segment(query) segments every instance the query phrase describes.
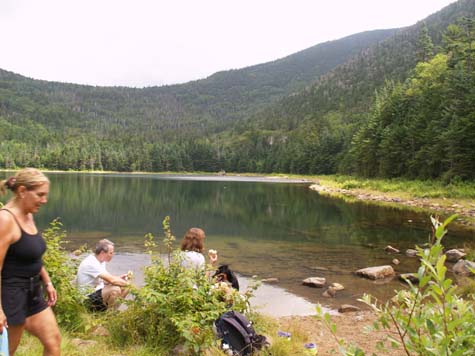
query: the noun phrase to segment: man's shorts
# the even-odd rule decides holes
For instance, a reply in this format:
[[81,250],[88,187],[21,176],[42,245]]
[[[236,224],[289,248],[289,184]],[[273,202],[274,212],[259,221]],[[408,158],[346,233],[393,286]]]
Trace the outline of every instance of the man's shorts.
[[16,277],[2,279],[1,294],[2,306],[7,319],[8,324],[13,326],[23,324],[27,318],[40,312],[46,309],[48,305],[44,297],[43,289],[41,280],[39,276],[35,276],[30,278],[22,278]]
[[107,306],[104,304],[102,296],[102,289],[98,289],[100,290],[97,290],[93,293],[88,295],[86,300],[86,304],[89,309],[89,310],[97,312],[98,311],[103,311],[107,310]]

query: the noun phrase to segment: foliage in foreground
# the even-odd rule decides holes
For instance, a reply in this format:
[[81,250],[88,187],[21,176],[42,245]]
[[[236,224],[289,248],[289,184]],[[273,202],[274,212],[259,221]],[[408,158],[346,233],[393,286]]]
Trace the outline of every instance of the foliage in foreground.
[[[392,299],[384,304],[379,303],[369,295],[365,295],[362,300],[375,311],[379,318],[368,331],[384,329],[388,331],[388,341],[392,347],[402,348],[407,355],[437,356],[442,355],[472,355],[475,348],[475,311],[473,297],[469,299],[463,299],[456,294],[457,288],[450,279],[446,277],[447,268],[445,264],[446,257],[443,250],[442,239],[447,232],[446,227],[457,215],[453,215],[441,224],[437,219],[431,218],[433,226],[433,234],[428,248],[417,247],[421,263],[417,273],[419,284],[413,284],[408,280],[409,289],[398,291]],[[365,355],[362,350],[336,337],[336,326],[332,323],[328,314],[323,315],[320,308],[319,316],[337,339],[340,346],[340,352],[344,355]],[[378,345],[380,349],[386,350],[387,346],[382,343]],[[397,336],[391,337],[395,330]]]
[[182,345],[188,354],[200,354],[204,350],[217,345],[212,329],[214,321],[232,305],[233,310],[244,312],[248,307],[248,295],[242,295],[233,290],[228,293],[217,287],[208,279],[203,271],[186,270],[181,265],[179,250],[172,253],[172,242],[174,238],[170,231],[168,216],[164,221],[165,244],[169,258],[165,258],[156,253],[156,244],[151,234],[146,235],[146,245],[152,260],[151,265],[145,268],[144,275],[145,285],[139,289],[132,289],[133,300],[129,301],[127,310],[118,314],[110,315],[108,326],[112,337],[112,341],[120,345],[142,344],[163,353],[170,352],[176,345]]
[[70,257],[64,247],[65,242],[66,233],[62,228],[62,224],[57,218],[51,222],[49,227],[42,233],[47,245],[47,250],[43,258],[44,265],[58,294],[58,299],[57,303],[53,308],[58,322],[61,327],[67,330],[76,331],[84,330],[86,326],[85,309],[83,302],[83,298],[78,291],[74,282],[74,278],[78,267],[79,261]]

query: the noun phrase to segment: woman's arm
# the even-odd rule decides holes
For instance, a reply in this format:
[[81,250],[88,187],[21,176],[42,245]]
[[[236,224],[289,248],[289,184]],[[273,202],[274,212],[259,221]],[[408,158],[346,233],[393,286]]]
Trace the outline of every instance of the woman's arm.
[[[12,217],[8,213],[4,212],[0,212],[0,296],[1,294],[1,273],[6,253],[9,247],[12,242],[15,229],[15,224]],[[7,322],[0,299],[0,332],[3,332],[3,328],[8,326]]]
[[57,293],[52,283],[48,273],[44,267],[45,266],[43,266],[40,271],[40,277],[44,284],[44,286],[48,296],[48,306],[53,306],[56,304],[57,300]]

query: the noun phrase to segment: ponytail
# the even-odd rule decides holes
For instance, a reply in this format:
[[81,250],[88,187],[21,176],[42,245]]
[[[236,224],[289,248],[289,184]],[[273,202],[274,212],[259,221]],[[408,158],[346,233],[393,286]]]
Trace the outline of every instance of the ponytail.
[[8,189],[12,191],[14,191],[16,188],[16,178],[12,176],[10,178],[0,181],[0,196],[2,196],[6,194],[6,190]]

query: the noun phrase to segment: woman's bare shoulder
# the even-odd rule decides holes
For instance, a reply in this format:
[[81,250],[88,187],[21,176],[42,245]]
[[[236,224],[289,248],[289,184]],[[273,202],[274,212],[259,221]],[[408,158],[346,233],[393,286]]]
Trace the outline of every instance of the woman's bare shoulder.
[[0,224],[12,222],[14,222],[14,218],[12,214],[10,212],[3,208],[1,208],[0,211]]
[[0,210],[0,239],[2,239],[6,238],[11,240],[13,237],[12,235],[16,232],[17,228],[17,225],[12,214],[5,210]]

